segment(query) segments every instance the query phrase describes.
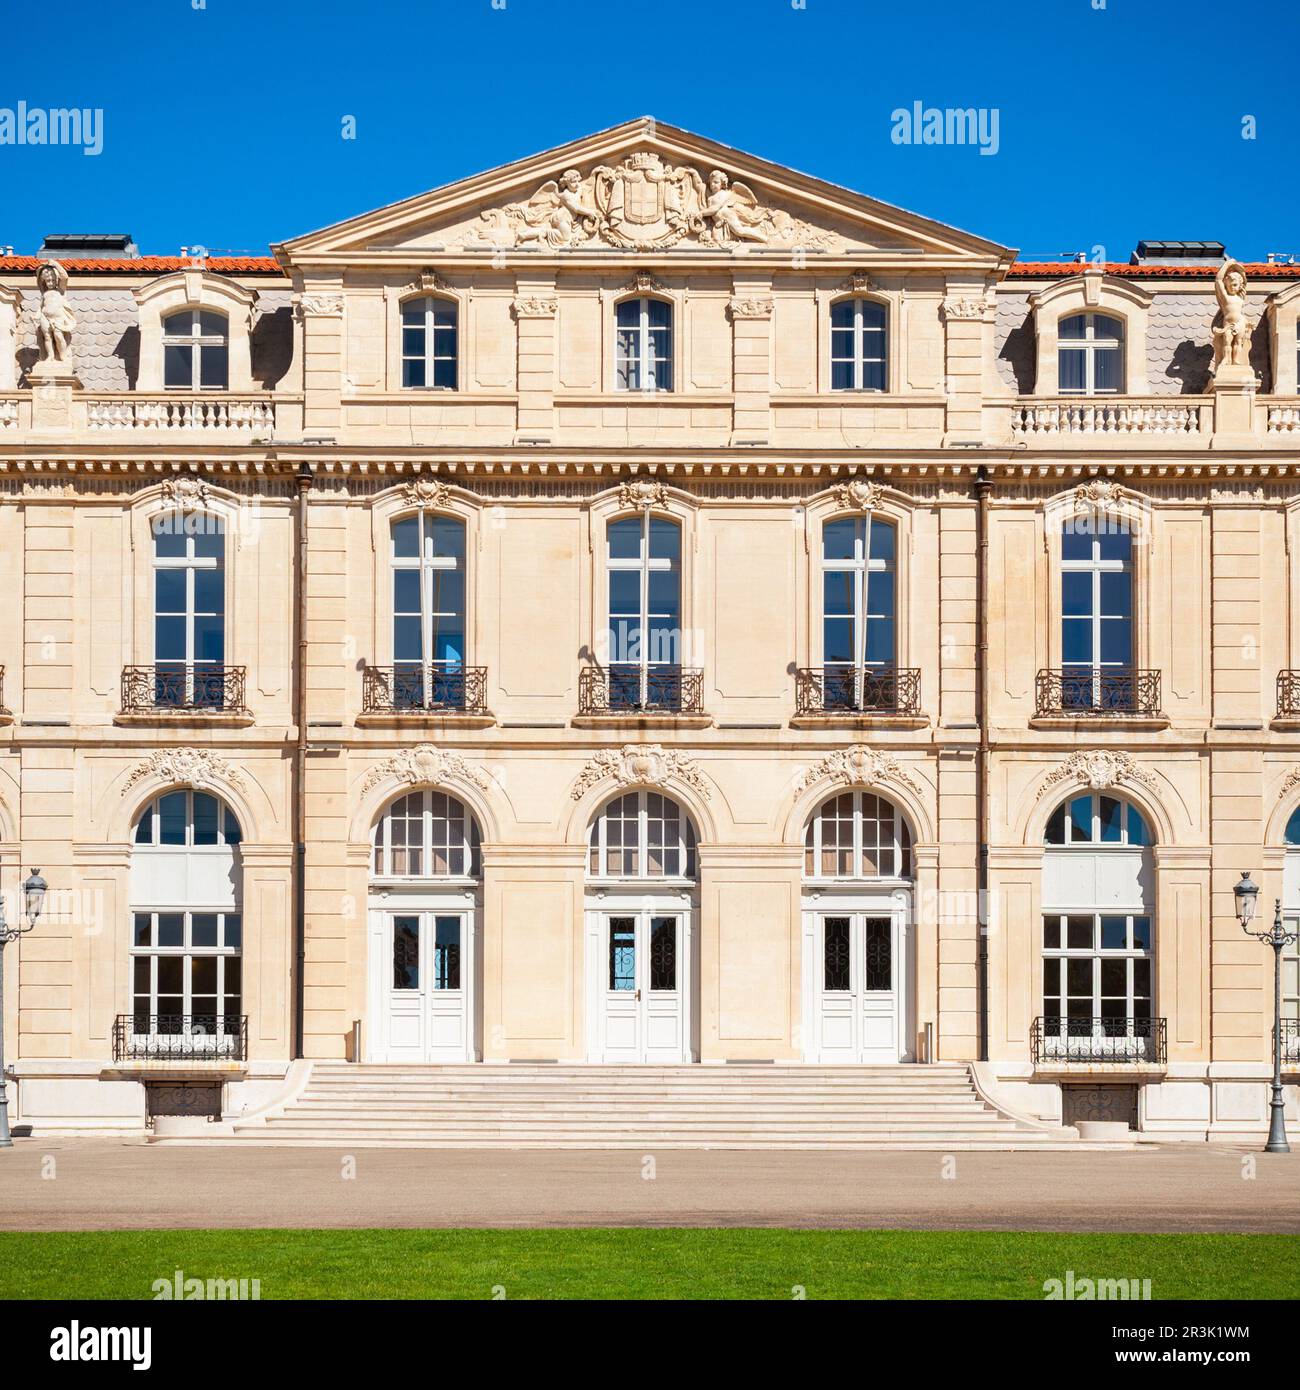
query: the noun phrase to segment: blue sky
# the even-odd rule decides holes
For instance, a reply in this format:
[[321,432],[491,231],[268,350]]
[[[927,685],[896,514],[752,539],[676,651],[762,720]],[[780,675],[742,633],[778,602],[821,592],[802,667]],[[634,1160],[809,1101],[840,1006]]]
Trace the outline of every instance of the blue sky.
[[[48,21],[12,27],[0,80],[0,107],[102,107],[104,152],[0,145],[0,243],[30,254],[47,231],[130,231],[145,253],[175,254],[183,244],[246,252],[645,113],[1019,248],[1026,259],[1104,246],[1107,259],[1126,260],[1138,238],[1222,239],[1241,260],[1300,250],[1300,182],[1293,176],[1298,112],[1293,20],[1283,7],[1220,6],[1209,1],[1003,0],[997,4],[860,0],[503,0],[282,0],[277,5],[234,0],[65,0]],[[891,112],[914,104],[996,109],[1000,149],[990,157],[971,146],[898,145],[891,141]],[[356,118],[356,140],[340,138],[344,116]],[[1242,139],[1243,118],[1255,119],[1255,139]]]

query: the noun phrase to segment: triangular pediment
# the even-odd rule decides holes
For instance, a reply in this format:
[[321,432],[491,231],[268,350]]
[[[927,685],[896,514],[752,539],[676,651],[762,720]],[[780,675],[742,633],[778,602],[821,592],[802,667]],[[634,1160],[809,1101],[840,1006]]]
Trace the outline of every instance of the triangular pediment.
[[821,256],[897,253],[903,258],[1008,265],[1015,253],[992,242],[645,117],[288,241],[276,251],[289,264],[345,260],[348,255],[496,254],[514,249],[566,257],[623,251],[642,256],[680,251],[723,254],[800,251]]

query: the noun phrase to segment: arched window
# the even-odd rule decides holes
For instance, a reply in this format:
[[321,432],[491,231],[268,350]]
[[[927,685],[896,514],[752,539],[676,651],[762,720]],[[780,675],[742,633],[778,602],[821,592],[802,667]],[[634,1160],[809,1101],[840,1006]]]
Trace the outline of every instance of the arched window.
[[376,878],[477,878],[480,874],[480,832],[474,817],[460,801],[447,793],[430,789],[409,793],[390,804],[376,823],[373,834],[372,872]]
[[162,323],[163,376],[165,389],[202,390],[225,390],[229,381],[229,325],[226,315],[214,311],[188,308],[164,316]]
[[896,527],[882,518],[870,514],[859,517],[843,517],[828,521],[823,526],[822,559],[822,655],[824,666],[822,689],[825,709],[860,709],[889,708],[897,704],[896,661]]
[[[1284,866],[1283,910],[1287,930],[1295,933],[1300,925],[1300,807],[1296,807],[1288,821],[1285,832],[1287,851]],[[1300,942],[1293,941],[1282,949],[1282,1000],[1283,1018],[1290,1020],[1300,1019]],[[1300,1061],[1300,1027],[1292,1024],[1289,1031],[1284,1033],[1285,1057],[1288,1061]]]
[[616,307],[616,388],[621,391],[670,391],[672,387],[672,305],[668,301],[647,297],[622,300]]
[[394,707],[400,709],[463,708],[465,703],[466,625],[466,534],[464,522],[454,517],[424,511],[397,519],[391,526],[391,554],[393,611]]
[[151,524],[154,544],[154,647],[153,704],[158,707],[220,709],[226,704],[225,625],[225,520],[217,515],[176,509],[155,515]]
[[675,521],[646,513],[609,522],[606,533],[608,582],[607,643],[608,704],[611,709],[677,709],[681,707],[681,528]]
[[1062,394],[1098,395],[1118,393],[1124,389],[1124,323],[1120,320],[1104,314],[1082,313],[1061,318],[1058,327],[1058,387]]
[[457,388],[458,336],[458,307],[455,301],[431,297],[406,300],[402,306],[402,386],[414,388],[430,387],[453,390]]
[[909,879],[912,875],[912,840],[910,828],[900,809],[884,797],[867,791],[850,791],[833,796],[821,804],[808,823],[806,831],[804,879]]
[[241,830],[235,814],[212,793],[177,789],[160,795],[144,809],[135,827],[132,850],[130,892],[132,922],[131,961],[133,1034],[158,1050],[243,1056]]
[[589,830],[589,876],[596,878],[640,879],[694,879],[696,875],[696,831],[687,813],[670,798],[658,792],[634,791],[611,800],[594,819]]
[[831,307],[831,385],[833,390],[852,391],[887,391],[887,320],[885,306],[872,300],[857,298],[836,301]]
[[1067,1055],[1124,1055],[1133,1061],[1154,1057],[1153,1000],[1154,938],[1150,878],[1151,873],[1150,834],[1142,814],[1131,803],[1100,791],[1076,795],[1054,809],[1046,825],[1043,888],[1043,995],[1044,1035]]

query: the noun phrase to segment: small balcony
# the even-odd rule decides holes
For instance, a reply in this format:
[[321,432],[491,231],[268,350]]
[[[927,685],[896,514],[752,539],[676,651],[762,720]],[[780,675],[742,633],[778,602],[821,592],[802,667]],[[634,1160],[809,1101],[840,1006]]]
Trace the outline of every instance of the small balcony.
[[1068,667],[1037,671],[1035,716],[1040,719],[1086,719],[1115,717],[1163,722],[1160,671],[1123,668]]
[[1281,1021],[1281,1059],[1284,1068],[1300,1069],[1300,1019],[1286,1018]]
[[1077,1017],[1042,1016],[1034,1018],[1031,1032],[1031,1061],[1036,1069],[1053,1070],[1063,1066],[1111,1067],[1116,1065],[1129,1066],[1164,1067],[1167,1061],[1167,1020],[1162,1017]]
[[1084,444],[1098,436],[1168,443],[1171,438],[1190,438],[1196,444],[1201,433],[1208,433],[1211,398],[1107,396],[1068,396],[1027,398],[1017,402],[1012,411],[1012,437],[1025,444],[1063,442]]
[[1275,718],[1279,721],[1300,724],[1300,670],[1289,669],[1280,671],[1277,677]]
[[226,1062],[247,1060],[248,1016],[232,1014],[153,1014],[138,1012],[115,1016],[113,1035],[113,1062]]
[[87,429],[97,432],[158,435],[176,432],[204,433],[227,438],[269,438],[275,429],[275,403],[270,393],[242,395],[223,391],[204,393],[125,393],[88,397],[85,401]]
[[124,667],[122,672],[120,722],[167,720],[246,723],[252,720],[246,704],[246,667],[202,664],[157,663]]
[[363,667],[362,718],[373,722],[453,717],[457,719],[491,721],[486,701],[487,667],[409,663],[400,663],[392,666],[368,666]]
[[810,668],[797,668],[796,673],[796,721],[820,721],[838,719],[920,720],[920,669],[889,666],[858,667],[844,664]]
[[659,719],[668,721],[705,719],[703,704],[703,670],[673,665],[643,665],[632,663],[616,663],[606,667],[590,666],[581,669],[579,679],[579,719]]

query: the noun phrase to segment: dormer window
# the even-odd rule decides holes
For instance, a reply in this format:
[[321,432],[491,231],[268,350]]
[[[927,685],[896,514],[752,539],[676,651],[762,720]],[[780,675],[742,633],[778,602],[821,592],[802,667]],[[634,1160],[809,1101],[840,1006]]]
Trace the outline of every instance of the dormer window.
[[619,391],[672,391],[672,305],[664,300],[646,297],[623,300],[616,308],[616,386]]
[[1062,394],[1094,395],[1120,393],[1124,388],[1124,324],[1119,320],[1103,314],[1083,313],[1061,318],[1058,329],[1058,386]]
[[884,305],[871,300],[858,298],[838,301],[831,306],[831,387],[837,391],[885,391],[887,378],[886,310]]
[[225,315],[211,311],[188,308],[165,316],[162,322],[164,385],[168,390],[226,390],[229,384],[229,344],[228,321]]
[[406,301],[402,306],[402,386],[409,388],[457,389],[458,333],[458,306],[453,300],[425,297]]

